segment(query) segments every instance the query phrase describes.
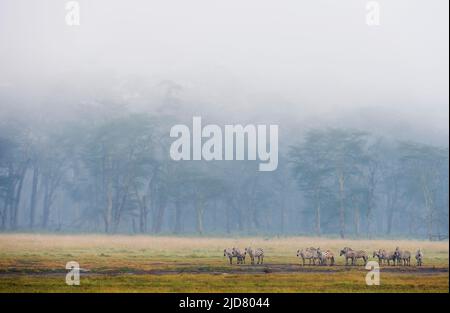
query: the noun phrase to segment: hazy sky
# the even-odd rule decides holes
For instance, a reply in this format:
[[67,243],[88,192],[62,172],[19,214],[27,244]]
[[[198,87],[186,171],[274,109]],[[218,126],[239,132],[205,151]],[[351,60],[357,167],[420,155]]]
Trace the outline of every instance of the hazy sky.
[[[448,136],[449,1],[445,0],[380,0],[380,27],[366,26],[366,1],[362,0],[288,0],[93,0],[80,0],[80,26],[65,25],[65,0],[0,0],[0,94],[33,92],[47,94],[62,84],[81,93],[94,86],[116,95],[122,86],[114,85],[114,79],[144,81],[143,87],[151,89],[162,80],[174,80],[183,87],[184,97],[236,111],[282,111],[291,116],[320,115],[327,116],[361,110],[362,114],[389,115],[392,121],[398,116],[413,124]],[[134,89],[133,84],[128,82],[128,89]]]

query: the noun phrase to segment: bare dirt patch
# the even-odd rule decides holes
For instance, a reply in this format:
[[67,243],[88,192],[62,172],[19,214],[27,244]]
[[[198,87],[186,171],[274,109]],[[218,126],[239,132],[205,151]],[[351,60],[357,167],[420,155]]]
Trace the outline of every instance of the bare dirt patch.
[[[94,275],[109,275],[113,276],[120,275],[169,275],[192,274],[210,274],[214,275],[229,274],[264,274],[277,273],[281,274],[298,273],[306,273],[327,274],[342,273],[354,271],[366,272],[365,267],[361,265],[357,266],[347,266],[343,265],[327,266],[304,266],[296,264],[274,264],[252,265],[232,265],[221,267],[201,266],[197,266],[193,264],[183,263],[169,269],[163,269],[145,270],[135,269],[117,270],[117,269],[81,271],[81,275],[85,276]],[[433,266],[429,267],[403,266],[382,266],[379,271],[386,273],[425,275],[448,273],[449,269],[445,267],[437,267]],[[59,275],[66,274],[67,271],[46,269],[30,271],[25,271],[19,268],[8,268],[10,269],[0,271],[0,276],[5,275]]]

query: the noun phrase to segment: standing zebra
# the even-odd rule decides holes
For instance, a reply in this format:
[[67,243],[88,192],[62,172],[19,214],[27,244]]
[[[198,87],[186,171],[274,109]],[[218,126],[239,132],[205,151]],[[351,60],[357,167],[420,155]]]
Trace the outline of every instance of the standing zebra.
[[411,253],[408,251],[403,251],[398,248],[400,247],[397,247],[394,253],[394,256],[397,261],[398,266],[399,264],[400,266],[403,261],[403,265],[406,266],[406,265],[410,266]]
[[229,248],[225,248],[227,249],[224,249],[224,257],[227,257],[229,260],[230,265],[232,264],[233,252],[233,250]]
[[309,260],[309,265],[311,265],[311,259],[313,263],[314,266],[315,264],[315,260],[318,259],[317,250],[318,249],[312,248],[305,248],[307,249],[302,249],[297,251],[297,257],[301,258],[302,260],[303,266],[305,266],[305,259]]
[[255,257],[259,257],[256,255],[256,251],[259,250],[263,251],[261,250],[263,249],[253,249],[252,247],[249,247],[245,248],[245,253],[249,255],[251,262],[252,265],[256,264],[255,263]]
[[348,260],[351,259],[351,265],[354,265],[355,263],[355,251],[348,247],[344,247],[340,252],[340,256],[344,256],[346,261],[345,265],[348,265]]
[[335,261],[334,254],[329,250],[327,250],[324,252],[323,253],[319,247],[317,250],[317,252],[319,259],[320,264],[325,265],[326,265],[328,260],[330,260],[330,266],[334,265]]
[[246,253],[244,252],[240,252],[242,251],[238,248],[233,247],[232,250],[232,254],[234,258],[235,256],[237,260],[237,264],[245,264],[245,257]]
[[356,265],[357,260],[361,258],[364,262],[364,264],[367,264],[368,258],[368,256],[366,252],[362,250],[356,251],[355,251],[348,247],[345,247],[341,250],[340,255],[340,256],[344,255],[346,259],[346,265],[348,265],[348,259],[352,259],[352,265]]
[[390,265],[390,261],[393,261],[393,265],[395,266],[395,261],[396,259],[395,252],[388,252],[384,250],[382,250],[382,259],[383,259],[388,262],[388,266]]
[[417,266],[422,266],[423,262],[423,253],[420,248],[419,250],[418,248],[418,252],[417,250],[415,257],[417,262]]
[[258,264],[263,264],[264,254],[264,250],[261,248],[256,248],[258,249],[253,250],[253,254],[254,258],[258,258],[257,263]]
[[377,257],[378,258],[378,262],[381,266],[382,265],[383,259],[383,252],[384,250],[379,249],[378,251],[374,251],[373,254],[373,258]]

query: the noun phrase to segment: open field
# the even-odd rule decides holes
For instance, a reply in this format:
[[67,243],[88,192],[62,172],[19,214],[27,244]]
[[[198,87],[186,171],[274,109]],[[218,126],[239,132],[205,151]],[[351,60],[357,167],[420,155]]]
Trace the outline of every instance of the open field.
[[[349,240],[297,237],[264,239],[260,238],[202,238],[135,236],[0,234],[0,292],[449,292],[449,275],[448,271],[449,251],[448,241],[438,242],[403,240]],[[373,250],[381,248],[393,250],[398,246],[413,253],[420,247],[425,253],[424,267],[416,267],[414,258],[411,267],[395,266],[381,266],[381,286],[366,286],[365,281],[367,270],[362,266],[345,266],[344,258],[339,256],[339,250],[345,246],[366,250],[371,256]],[[229,265],[223,254],[224,247],[241,247],[250,246],[264,248],[266,256],[263,265]],[[337,266],[301,266],[296,254],[297,249],[311,246],[332,250],[337,256]],[[80,286],[69,286],[65,284],[66,266],[67,261],[77,261],[82,269]]]

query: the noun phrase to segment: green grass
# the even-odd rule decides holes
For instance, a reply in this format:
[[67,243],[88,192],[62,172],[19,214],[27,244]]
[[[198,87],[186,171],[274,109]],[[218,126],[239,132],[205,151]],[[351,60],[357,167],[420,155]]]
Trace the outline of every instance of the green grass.
[[[348,240],[298,237],[265,239],[257,238],[201,238],[130,236],[69,235],[1,234],[0,239],[0,292],[445,292],[449,292],[448,257],[448,242],[432,242],[409,240],[392,241],[386,240]],[[370,253],[377,248],[395,249],[396,245],[414,252],[419,247],[425,251],[424,267],[381,267],[381,286],[365,286],[366,271],[363,266],[351,267],[344,266],[344,260],[338,256],[338,250],[344,246],[350,246],[356,249],[365,249]],[[249,245],[265,248],[265,265],[229,265],[223,256],[223,248],[237,246],[242,248]],[[337,256],[337,266],[300,266],[295,254],[298,248],[314,246],[332,250]],[[77,261],[87,273],[81,272],[81,286],[66,286],[65,281],[67,261]]]
[[357,271],[346,273],[343,277],[340,272],[324,275],[315,273],[281,274],[259,274],[255,275],[225,274],[216,275],[206,274],[151,275],[135,275],[125,274],[109,276],[98,275],[82,276],[80,286],[69,286],[65,284],[65,275],[43,276],[3,276],[0,281],[0,292],[292,292],[296,293],[315,292],[442,292],[448,292],[448,275],[444,274],[422,277],[418,279],[416,275],[403,274],[399,275],[390,273],[382,274],[380,286],[367,286],[364,280],[365,274]]

